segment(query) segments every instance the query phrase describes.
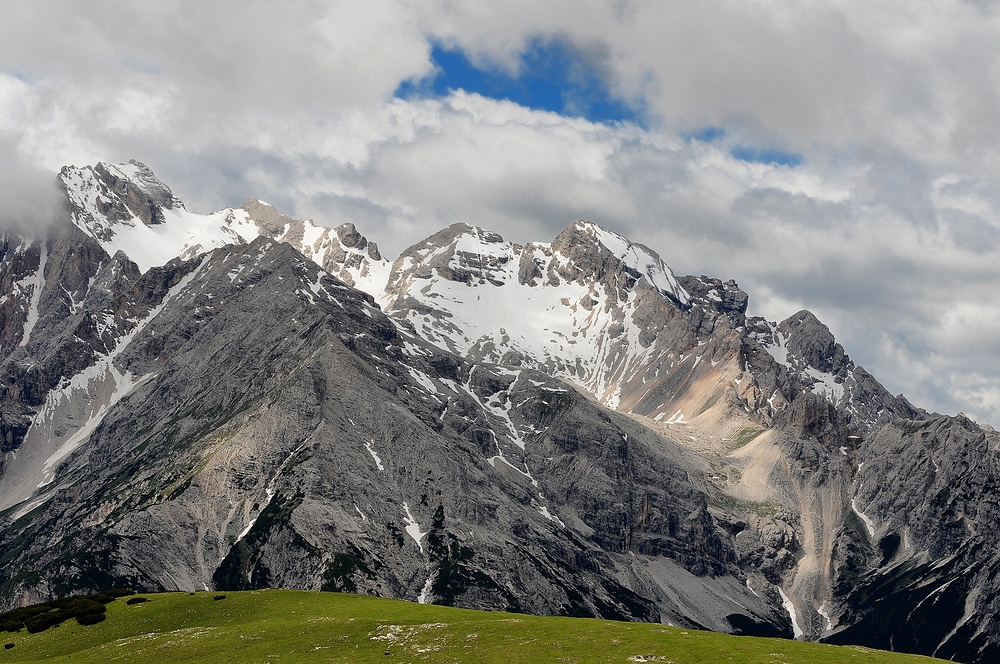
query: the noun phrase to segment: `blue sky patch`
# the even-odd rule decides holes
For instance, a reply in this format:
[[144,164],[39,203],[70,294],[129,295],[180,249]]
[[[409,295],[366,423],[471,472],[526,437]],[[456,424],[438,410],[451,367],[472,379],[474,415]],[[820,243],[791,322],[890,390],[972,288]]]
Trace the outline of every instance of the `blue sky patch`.
[[798,154],[785,152],[777,150],[763,149],[759,149],[743,146],[738,146],[730,149],[730,155],[737,159],[747,162],[752,163],[775,164],[781,166],[787,166],[794,167],[799,166],[802,162],[802,156]]
[[431,56],[436,68],[432,75],[417,81],[403,81],[393,95],[399,98],[444,97],[452,90],[460,89],[498,100],[506,99],[532,109],[552,111],[566,116],[581,117],[594,122],[628,121],[643,125],[643,110],[612,96],[594,61],[579,50],[561,41],[547,41],[535,40],[521,56],[520,74],[514,77],[499,67],[474,65],[460,49],[447,49],[438,44],[433,44]]
[[[744,162],[753,163],[773,164],[781,166],[798,167],[802,162],[802,155],[773,149],[760,149],[737,144],[728,151],[731,156]],[[698,141],[704,143],[710,143],[726,135],[726,130],[720,127],[710,126],[680,135],[687,141]]]
[[725,135],[725,130],[719,127],[710,126],[695,131],[684,134],[681,135],[688,141],[696,140],[705,143],[710,143],[716,139]]

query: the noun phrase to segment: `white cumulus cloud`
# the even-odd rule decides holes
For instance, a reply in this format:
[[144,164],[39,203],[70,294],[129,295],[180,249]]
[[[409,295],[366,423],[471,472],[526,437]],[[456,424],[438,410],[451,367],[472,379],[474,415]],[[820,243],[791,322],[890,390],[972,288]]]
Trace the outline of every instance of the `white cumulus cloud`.
[[[207,211],[260,196],[291,214],[333,224],[351,220],[390,254],[456,220],[495,229],[514,241],[548,240],[575,218],[591,218],[656,249],[676,271],[736,279],[751,294],[753,310],[777,319],[808,307],[827,323],[857,361],[920,405],[1000,423],[1000,299],[1000,48],[1000,13],[990,3],[955,0],[725,2],[721,0],[497,2],[375,0],[356,2],[58,3],[44,0],[7,7],[0,33],[0,223],[47,217],[51,177],[62,165],[138,159],[150,165],[194,210]],[[398,85],[433,74],[432,44],[464,50],[472,62],[518,74],[523,50],[540,41],[568,43],[619,98],[641,110],[643,125],[594,123],[457,91],[441,99],[393,99]],[[731,156],[735,148],[787,151],[802,158],[797,167],[748,163]],[[707,126],[724,130],[711,143],[686,138]]]

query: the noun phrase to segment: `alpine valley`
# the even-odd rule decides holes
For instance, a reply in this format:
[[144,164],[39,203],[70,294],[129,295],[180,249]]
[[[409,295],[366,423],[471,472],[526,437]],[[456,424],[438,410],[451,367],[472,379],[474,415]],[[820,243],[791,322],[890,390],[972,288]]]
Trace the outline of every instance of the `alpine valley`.
[[4,233],[0,252],[0,608],[122,585],[145,590],[235,590],[274,587],[353,592],[479,609],[659,622],[740,634],[796,637],[986,663],[1000,659],[1000,435],[967,419],[929,413],[886,391],[807,310],[778,323],[747,316],[748,296],[733,282],[705,276],[676,276],[655,252],[588,221],[575,221],[550,242],[518,244],[466,223],[445,228],[390,261],[350,223],[334,228],[289,218],[259,199],[208,215],[193,214],[140,162],[126,164],[62,169],[58,179],[66,197],[61,219],[40,235]]

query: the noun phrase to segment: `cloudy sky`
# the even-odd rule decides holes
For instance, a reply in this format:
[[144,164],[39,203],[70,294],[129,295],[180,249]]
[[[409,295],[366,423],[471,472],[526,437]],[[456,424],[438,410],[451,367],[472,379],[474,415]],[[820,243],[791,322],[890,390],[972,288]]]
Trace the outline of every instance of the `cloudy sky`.
[[206,212],[259,196],[290,214],[334,225],[350,220],[390,256],[448,223],[465,221],[495,230],[514,241],[547,240],[576,218],[588,218],[652,247],[679,273],[734,278],[751,296],[751,311],[778,320],[807,307],[827,323],[855,360],[919,405],[1000,425],[1000,10],[989,0],[738,0],[479,2],[448,0],[285,1],[33,2],[5,6],[0,45],[0,223],[44,218],[46,184],[62,165],[140,159],[161,176],[192,211]]

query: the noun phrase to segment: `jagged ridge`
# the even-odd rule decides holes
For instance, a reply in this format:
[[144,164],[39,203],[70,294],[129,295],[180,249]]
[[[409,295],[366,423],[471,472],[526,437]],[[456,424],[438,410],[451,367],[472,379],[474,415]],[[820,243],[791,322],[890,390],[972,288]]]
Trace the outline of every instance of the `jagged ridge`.
[[[998,526],[996,513],[968,506],[995,495],[996,437],[966,420],[931,416],[890,393],[850,359],[826,327],[807,311],[775,324],[746,316],[748,296],[734,283],[706,277],[676,277],[654,252],[588,222],[575,222],[550,243],[518,245],[471,225],[457,224],[406,250],[392,266],[350,223],[331,230],[288,218],[260,200],[207,216],[192,215],[143,165],[63,170],[71,222],[44,241],[5,237],[1,256],[0,431],[6,457],[0,492],[17,503],[39,478],[41,493],[7,515],[23,518],[3,536],[23,543],[65,535],[62,558],[34,551],[27,566],[94,584],[99,569],[161,587],[316,585],[511,609],[532,589],[547,588],[526,610],[673,619],[724,630],[780,628],[786,608],[803,636],[873,644],[886,636],[895,647],[985,662],[1000,638],[988,625],[996,613],[983,534]],[[94,487],[119,475],[141,429],[123,419],[142,412],[148,431],[173,430],[157,409],[129,405],[171,393],[182,402],[212,405],[187,413],[183,431],[200,432],[171,467],[144,455],[127,470],[144,473],[138,490],[118,503]],[[392,471],[395,502],[370,511],[344,501],[373,491],[389,464],[383,446],[413,458]],[[261,306],[268,315],[253,325],[271,330],[271,351],[249,337],[240,351],[271,368],[237,359],[220,345]],[[186,545],[196,560],[125,544],[196,524],[200,536]],[[275,418],[277,410],[242,398],[221,375],[259,396],[270,394],[296,418],[253,429],[252,418]],[[322,395],[359,390],[327,373],[332,366],[355,378],[389,411]],[[909,626],[930,599],[963,609],[915,633]],[[145,233],[166,239],[159,255],[110,254]],[[77,532],[65,497],[90,485],[86,531]],[[66,552],[87,541],[104,553],[85,569],[66,562]],[[435,501],[419,486],[445,479],[464,493]],[[84,461],[96,454],[111,475],[84,483]],[[202,354],[217,360],[214,382],[188,362]],[[718,596],[743,604],[749,624],[725,614]],[[884,616],[871,601],[887,596],[909,613]],[[338,426],[319,435],[310,423],[327,408]],[[923,482],[920,473],[945,458],[963,461]],[[371,545],[381,538],[406,542],[414,542],[406,554]],[[337,294],[355,284],[375,297],[351,296],[353,314]],[[14,578],[8,568],[8,592],[46,592]],[[234,413],[236,431],[212,424],[211,414]],[[228,373],[227,363],[257,368],[267,378]],[[283,253],[265,238],[289,242],[325,271],[295,252]],[[343,488],[332,492],[309,476],[337,477]],[[934,451],[924,460],[908,451],[920,439]],[[359,408],[371,417],[360,440],[354,414]],[[315,326],[348,330],[318,340]],[[952,526],[933,528],[944,504]],[[922,466],[893,471],[900,455]],[[249,272],[215,266],[243,259]],[[323,440],[305,453],[306,432]],[[630,417],[608,414],[583,395]],[[276,311],[271,299],[300,303]],[[314,535],[331,523],[339,535]],[[205,501],[228,494],[229,506]],[[190,259],[153,269],[174,256]],[[233,463],[247,452],[252,464]],[[960,494],[942,493],[959,482]]]

